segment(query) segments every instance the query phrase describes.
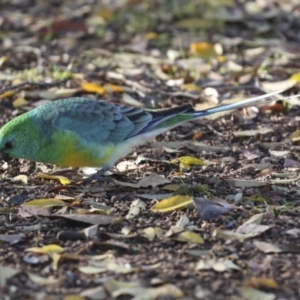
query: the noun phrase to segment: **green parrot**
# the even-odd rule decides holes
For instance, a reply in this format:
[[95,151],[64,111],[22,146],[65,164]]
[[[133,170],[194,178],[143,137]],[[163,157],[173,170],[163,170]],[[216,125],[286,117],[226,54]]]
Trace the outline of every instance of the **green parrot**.
[[102,174],[113,166],[117,160],[131,152],[132,148],[152,139],[156,136],[182,123],[223,111],[236,109],[252,105],[260,100],[282,92],[278,91],[239,102],[215,107],[199,111],[195,111],[192,106],[188,104],[173,108],[161,110],[150,110],[80,97],[76,97],[54,101],[38,107],[11,120],[0,129],[0,151],[5,157],[20,158],[63,166],[76,167],[102,167],[97,176]]

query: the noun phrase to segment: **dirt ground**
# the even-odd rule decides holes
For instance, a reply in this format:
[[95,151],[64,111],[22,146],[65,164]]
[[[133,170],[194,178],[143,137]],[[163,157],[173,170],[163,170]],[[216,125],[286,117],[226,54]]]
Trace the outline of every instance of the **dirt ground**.
[[87,299],[134,299],[275,300],[300,300],[300,244],[299,203],[300,195],[299,130],[299,96],[283,99],[299,93],[300,10],[298,1],[235,1],[231,0],[213,1],[66,1],[2,0],[0,4],[0,98],[1,126],[14,117],[39,105],[62,98],[81,96],[148,108],[165,108],[190,103],[200,110],[230,101],[237,101],[277,90],[285,90],[281,95],[272,96],[272,103],[217,115],[184,124],[139,147],[116,164],[103,181],[85,182],[81,179],[96,170],[63,168],[21,159],[0,163],[0,299],[78,300]]

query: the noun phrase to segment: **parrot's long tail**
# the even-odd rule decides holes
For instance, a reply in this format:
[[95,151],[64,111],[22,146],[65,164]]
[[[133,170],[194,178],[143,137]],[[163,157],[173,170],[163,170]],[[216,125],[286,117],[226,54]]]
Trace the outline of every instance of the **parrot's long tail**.
[[[148,110],[146,111],[152,115],[152,120],[144,127],[139,131],[134,133],[131,137],[151,132],[155,132],[157,134],[167,131],[167,130],[175,127],[182,123],[213,114],[219,112],[241,108],[250,106],[255,104],[259,104],[259,101],[280,93],[283,91],[277,91],[266,94],[245,100],[235,103],[222,105],[199,111],[195,111],[192,105],[188,104],[173,108],[160,110]],[[262,102],[266,104],[266,101]]]
[[[244,100],[239,102],[228,104],[226,104],[214,107],[204,110],[199,111],[195,111],[193,112],[194,118],[198,118],[203,117],[219,112],[237,109],[251,106],[252,105],[256,104],[260,101],[277,94],[281,93],[283,91],[276,91],[259,96]],[[266,101],[263,102],[266,103]]]

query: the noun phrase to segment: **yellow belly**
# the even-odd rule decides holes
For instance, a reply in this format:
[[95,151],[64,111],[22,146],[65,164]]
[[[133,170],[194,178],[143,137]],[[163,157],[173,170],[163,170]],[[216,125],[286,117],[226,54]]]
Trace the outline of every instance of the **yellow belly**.
[[[78,167],[98,167],[105,166],[110,158],[114,154],[115,148],[115,144],[108,144],[102,145],[94,143],[89,143],[85,140],[76,135],[72,132],[68,131],[62,132],[54,132],[51,138],[51,143],[41,150],[40,155],[41,158],[48,157],[48,158],[45,162],[56,164],[61,166]],[[38,160],[43,161],[43,158]]]

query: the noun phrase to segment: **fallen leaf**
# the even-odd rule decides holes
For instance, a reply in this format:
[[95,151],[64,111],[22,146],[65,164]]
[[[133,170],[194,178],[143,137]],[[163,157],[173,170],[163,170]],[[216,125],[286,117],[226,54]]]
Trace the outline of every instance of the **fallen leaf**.
[[99,227],[98,225],[92,225],[92,226],[85,228],[83,231],[86,237],[91,238],[95,237],[97,235]]
[[131,204],[130,209],[126,216],[124,217],[127,219],[132,219],[139,215],[141,210],[145,208],[146,207],[146,203],[139,199],[135,199]]
[[207,42],[199,42],[195,43],[192,43],[190,46],[190,52],[195,55],[199,56],[207,60],[209,60],[213,58],[216,58],[218,55],[214,47],[214,45]]
[[230,207],[225,207],[218,205],[214,204],[209,200],[205,198],[194,197],[193,200],[198,213],[201,219],[207,221],[215,220],[216,219],[221,215],[228,212],[230,209]]
[[107,268],[105,267],[98,267],[92,266],[88,265],[90,266],[80,266],[79,265],[78,270],[82,273],[90,275],[93,274],[98,274],[103,273],[107,271]]
[[24,184],[28,184],[28,176],[23,174],[19,175],[13,178],[11,178],[11,181],[17,182],[18,181],[22,182]]
[[273,279],[272,278],[264,277],[252,277],[248,279],[245,279],[243,285],[245,286],[249,286],[253,288],[260,289],[278,289],[279,287],[278,283]]
[[7,200],[7,204],[10,206],[18,206],[25,202],[29,197],[28,195],[23,194],[20,194],[12,196]]
[[265,253],[278,253],[283,252],[282,249],[277,246],[273,244],[261,241],[253,241],[253,244],[261,251]]
[[40,173],[36,175],[36,178],[42,179],[46,179],[59,181],[62,185],[68,185],[73,182],[69,179],[63,176],[50,175],[48,174]]
[[259,128],[261,129],[253,130],[238,131],[234,131],[233,134],[236,137],[249,137],[254,136],[258,134],[263,135],[274,131],[273,130],[272,128]]
[[206,260],[201,259],[196,266],[196,270],[209,270],[211,269],[217,272],[223,272],[233,270],[241,270],[241,269],[238,265],[234,264],[231,260],[227,259],[221,259],[223,258],[216,259],[218,258],[214,258]]
[[293,141],[294,142],[296,142],[300,140],[300,130],[296,130],[296,131],[292,133],[289,137],[289,139]]
[[177,222],[175,226],[178,227],[184,228],[190,224],[190,221],[186,214],[182,214],[180,217],[180,218]]
[[83,82],[81,85],[81,89],[86,92],[90,93],[94,93],[102,95],[106,93],[106,92],[105,88],[95,83],[87,82]]
[[277,151],[269,149],[269,153],[273,156],[278,157],[283,157],[290,153],[290,152],[289,150],[285,151]]
[[22,271],[13,268],[1,265],[0,268],[0,287],[5,288],[3,287],[7,286],[7,280],[21,272]]
[[198,234],[194,232],[190,231],[185,231],[178,234],[174,237],[172,239],[183,242],[189,242],[198,244],[202,244],[204,243],[204,239]]
[[22,207],[29,207],[42,208],[46,208],[58,206],[63,207],[61,206],[66,206],[66,204],[64,201],[54,198],[50,198],[46,199],[36,199],[26,202],[23,205],[22,203]]
[[80,294],[81,297],[85,297],[85,299],[98,300],[106,300],[108,297],[103,286],[97,286],[99,287],[91,288],[87,289],[82,291]]
[[138,197],[149,200],[160,200],[171,197],[174,194],[172,193],[167,193],[163,194],[134,194]]
[[235,187],[241,188],[248,187],[255,187],[266,186],[268,183],[264,181],[249,180],[241,179],[224,179],[227,183]]
[[25,238],[25,234],[0,234],[0,241],[6,242],[12,245],[17,243],[21,240]]
[[85,300],[87,299],[83,297],[75,294],[69,294],[71,295],[67,295],[63,297],[63,300]]
[[61,281],[60,280],[59,278],[54,278],[50,276],[46,278],[38,275],[31,272],[27,272],[27,274],[30,280],[36,284],[41,285],[50,285],[57,284]]
[[122,186],[136,188],[147,187],[152,186],[150,187],[154,187],[168,183],[170,183],[170,181],[164,177],[164,176],[153,173],[148,177],[146,177],[140,180],[139,183],[135,184],[127,182],[123,182],[116,180],[114,180],[115,183]]
[[185,208],[193,204],[193,198],[190,196],[181,195],[177,195],[166,199],[164,199],[154,205],[151,209],[154,212],[172,212],[172,211]]
[[24,218],[29,218],[33,216],[40,216],[47,217],[51,215],[49,209],[42,207],[34,207],[26,206],[28,207],[21,206],[20,208],[19,206],[18,214]]
[[117,217],[109,215],[97,214],[56,214],[57,217],[62,218],[68,219],[74,221],[86,223],[94,225],[107,225],[117,220]]
[[243,287],[239,289],[240,293],[243,298],[243,300],[275,300],[276,296],[276,295],[272,293],[268,293],[255,289],[251,287]]
[[64,248],[63,248],[58,245],[54,244],[50,244],[42,247],[34,247],[28,248],[24,251],[31,252],[39,254],[46,254],[51,256],[52,255],[56,253],[60,253],[64,251]]
[[149,241],[153,241],[154,240],[156,235],[156,231],[154,227],[148,227],[144,229],[143,230],[143,234]]
[[183,170],[184,169],[189,170],[190,168],[190,166],[196,165],[201,166],[205,165],[204,161],[201,160],[197,158],[190,156],[185,156],[181,157],[171,160],[171,163],[175,163],[179,162],[179,169],[181,173]]

